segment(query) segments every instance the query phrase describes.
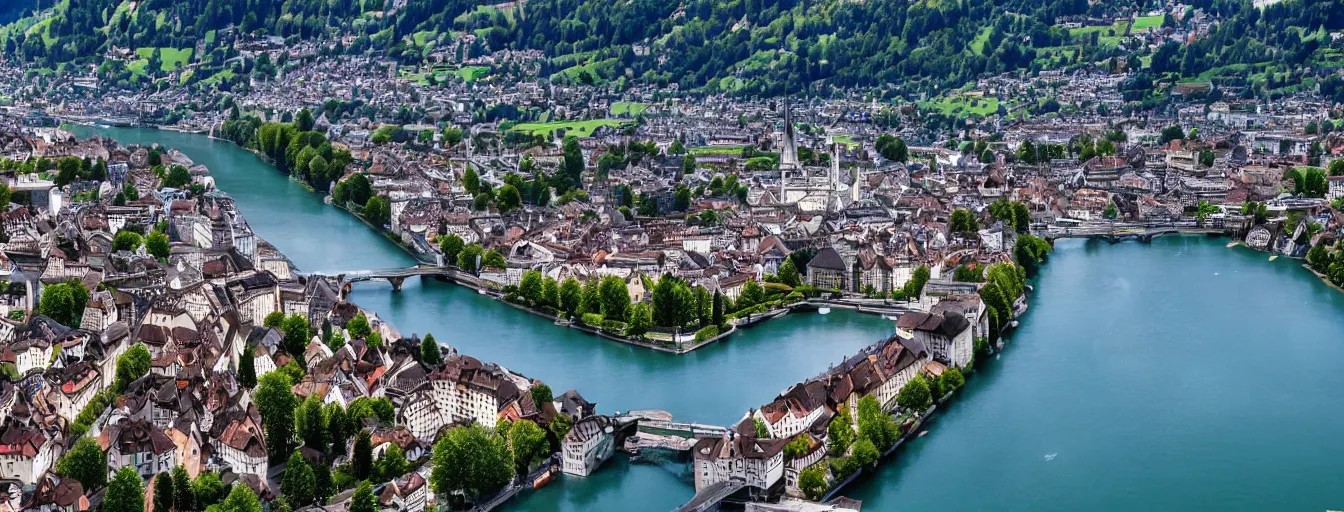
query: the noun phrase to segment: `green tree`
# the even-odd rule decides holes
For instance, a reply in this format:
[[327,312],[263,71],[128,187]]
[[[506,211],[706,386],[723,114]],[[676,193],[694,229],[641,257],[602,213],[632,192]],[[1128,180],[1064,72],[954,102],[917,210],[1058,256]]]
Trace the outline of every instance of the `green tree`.
[[81,324],[82,315],[89,298],[89,293],[78,279],[70,279],[64,282],[48,286],[43,289],[36,311],[51,318],[60,324],[72,327],[77,327]]
[[373,464],[371,438],[370,434],[368,430],[362,430],[357,434],[352,455],[352,469],[354,476],[358,479],[366,479],[371,477],[373,473]]
[[796,287],[802,284],[798,270],[791,260],[786,258],[779,266],[776,273],[781,283],[785,284],[792,287]]
[[559,309],[565,312],[572,314],[579,312],[582,295],[582,286],[577,280],[572,277],[567,277],[561,284],[559,290]]
[[385,196],[375,196],[368,199],[361,213],[369,222],[375,226],[380,227],[387,225],[391,221],[390,202]]
[[563,440],[572,429],[573,425],[573,419],[568,415],[560,412],[552,421],[548,426],[549,429],[557,440]]
[[463,249],[465,245],[464,240],[459,236],[455,234],[448,234],[440,238],[440,249],[444,256],[444,262],[447,264],[455,264],[457,260],[457,256]]
[[469,165],[467,165],[463,173],[462,184],[467,193],[474,196],[480,193],[481,187],[479,176],[475,170]]
[[295,414],[296,430],[300,438],[308,448],[321,452],[327,452],[329,430],[324,413],[322,400],[318,395],[314,394],[302,402]]
[[607,276],[601,280],[599,286],[602,314],[609,319],[618,320],[626,318],[626,311],[630,304],[630,300],[624,280],[615,276]]
[[[1328,172],[1329,176],[1344,176],[1344,158],[1337,158],[1332,160],[1331,160],[1328,166]],[[8,197],[3,194],[5,193],[0,192],[0,203],[7,204],[7,201],[2,200]]]
[[932,403],[931,391],[927,382],[922,376],[917,376],[902,387],[897,396],[897,403],[904,409],[918,413],[921,413],[929,407]]
[[312,503],[316,492],[316,480],[312,468],[308,465],[299,451],[294,451],[287,461],[281,482],[281,489],[288,502],[294,507],[302,507]]
[[227,497],[220,505],[220,512],[262,512],[262,508],[257,496],[248,485],[233,485]]
[[376,472],[380,481],[388,481],[403,476],[408,470],[408,462],[401,448],[393,442],[378,460]]
[[451,429],[434,444],[432,456],[433,468],[429,479],[434,492],[442,494],[459,493],[470,500],[493,493],[508,483],[513,476],[513,457],[504,439],[495,433],[478,425]]
[[851,419],[847,407],[842,405],[840,409],[832,419],[828,425],[829,453],[834,456],[841,456],[845,454],[854,440],[856,435],[850,423]]
[[758,305],[763,303],[765,299],[765,292],[763,287],[756,280],[752,279],[746,282],[739,297],[737,306],[739,310],[752,306]]
[[312,339],[312,333],[307,318],[303,315],[295,313],[285,318],[281,328],[284,333],[283,344],[287,353],[296,358],[302,356],[305,350],[307,345]]
[[512,184],[507,184],[500,188],[496,201],[498,207],[501,213],[505,213],[519,207],[522,202],[521,192]]
[[269,455],[272,462],[284,460],[292,449],[292,443],[295,433],[294,416],[297,402],[291,390],[292,383],[282,372],[274,371],[265,374],[261,377],[253,397],[261,414],[264,432]]
[[237,379],[239,384],[244,387],[250,389],[254,387],[257,383],[257,379],[255,371],[255,358],[252,346],[247,346],[243,350],[239,360],[239,369],[237,373]]
[[280,311],[274,311],[265,315],[262,326],[282,329],[285,318],[286,318],[284,313]]
[[472,273],[477,272],[478,268],[479,260],[483,254],[484,250],[480,245],[474,244],[470,244],[463,249],[457,256],[457,266],[464,271]]
[[132,466],[126,466],[116,471],[110,483],[102,505],[103,510],[123,512],[144,512],[144,496],[141,477]]
[[12,197],[12,192],[8,185],[0,182],[0,212],[5,212],[9,211]]
[[549,443],[546,436],[546,432],[531,421],[522,419],[512,425],[509,431],[509,443],[518,476],[527,474],[530,465],[534,462],[542,460],[549,454]]
[[366,315],[362,311],[346,323],[345,328],[354,339],[361,339],[366,338],[372,333],[372,329]]
[[167,511],[171,510],[173,506],[174,488],[174,482],[171,474],[165,471],[157,474],[154,478],[154,494],[153,498],[154,508],[157,511]]
[[820,499],[825,493],[829,489],[829,485],[826,479],[826,473],[822,465],[814,465],[805,469],[799,473],[798,486],[803,492],[807,499],[815,501]]
[[376,512],[377,508],[377,501],[370,482],[366,480],[360,483],[352,497],[349,512]]
[[161,259],[165,259],[169,256],[170,250],[168,237],[162,233],[155,232],[147,236],[146,245],[147,252],[156,258]]
[[539,383],[530,388],[530,393],[536,406],[539,407],[546,403],[552,402],[554,399],[553,393],[549,385],[543,383]]
[[129,251],[133,252],[141,246],[143,242],[142,236],[132,231],[122,230],[115,235],[113,243],[113,251]]
[[352,422],[348,417],[344,408],[339,403],[329,403],[324,408],[324,412],[325,422],[328,428],[328,439],[330,442],[331,451],[335,453],[345,453],[347,449],[347,441],[353,429]]
[[[179,464],[172,470],[172,477],[174,482],[173,507],[178,511],[187,511],[196,510],[196,506],[198,502],[197,496],[190,477],[185,467]],[[210,473],[202,473],[201,476],[203,476]]]
[[191,183],[191,177],[187,168],[180,165],[173,165],[162,182],[163,187],[180,189]]
[[137,343],[116,359],[114,387],[117,393],[125,392],[130,383],[141,378],[149,372],[152,361],[151,355],[147,348],[141,343]]
[[423,363],[429,366],[438,366],[442,361],[442,353],[440,348],[432,334],[427,333],[421,344],[421,359]]
[[875,144],[875,149],[885,158],[892,161],[903,162],[907,162],[909,158],[908,148],[904,140],[899,137],[889,134],[883,134],[876,139]]
[[1330,263],[1329,253],[1324,245],[1313,245],[1306,255],[1306,260],[1309,266],[1319,272],[1324,272]]
[[210,472],[204,472],[199,474],[190,486],[191,495],[194,501],[184,510],[195,510],[207,508],[211,505],[218,504],[226,498],[225,487],[217,474]]
[[865,468],[870,469],[874,468],[880,456],[879,450],[870,439],[862,438],[855,443],[851,457],[856,463]]
[[96,440],[86,436],[78,439],[72,447],[58,462],[56,466],[56,472],[61,475],[76,480],[86,489],[99,489],[107,483],[108,463],[106,454]]
[[523,273],[519,281],[518,288],[518,295],[520,296],[531,305],[536,306],[541,304],[542,300],[542,274],[536,270],[530,270]]
[[482,265],[485,267],[503,269],[507,267],[507,262],[501,252],[495,249],[490,249],[484,253],[482,260]]
[[589,279],[583,283],[580,304],[579,315],[588,314],[602,314],[602,304],[599,280],[595,279]]

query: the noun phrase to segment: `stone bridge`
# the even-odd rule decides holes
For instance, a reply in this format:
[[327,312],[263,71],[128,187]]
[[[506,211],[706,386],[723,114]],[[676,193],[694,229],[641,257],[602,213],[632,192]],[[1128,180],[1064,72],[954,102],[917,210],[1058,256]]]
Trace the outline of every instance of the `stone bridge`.
[[305,275],[316,277],[330,278],[338,281],[342,296],[347,296],[354,283],[376,279],[385,280],[391,283],[394,292],[399,292],[405,280],[412,277],[421,276],[440,276],[456,278],[464,274],[455,267],[427,265],[416,265],[411,267],[387,269],[350,271],[334,273],[310,273]]
[[1048,225],[1041,229],[1032,229],[1034,234],[1052,243],[1058,239],[1071,238],[1100,239],[1112,243],[1117,243],[1126,239],[1134,239],[1144,243],[1149,243],[1157,236],[1173,234],[1224,234],[1226,230],[1222,222],[1216,219],[1212,219],[1205,224],[1189,221],[1154,224],[1122,223],[1092,223],[1075,226]]

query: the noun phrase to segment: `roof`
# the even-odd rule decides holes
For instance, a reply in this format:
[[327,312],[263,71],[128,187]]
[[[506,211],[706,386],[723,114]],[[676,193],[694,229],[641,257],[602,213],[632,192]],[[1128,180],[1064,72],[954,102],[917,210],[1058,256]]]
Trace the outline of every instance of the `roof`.
[[826,247],[819,251],[815,257],[807,264],[808,268],[813,268],[835,270],[843,271],[846,268],[843,260],[837,251],[830,247]]

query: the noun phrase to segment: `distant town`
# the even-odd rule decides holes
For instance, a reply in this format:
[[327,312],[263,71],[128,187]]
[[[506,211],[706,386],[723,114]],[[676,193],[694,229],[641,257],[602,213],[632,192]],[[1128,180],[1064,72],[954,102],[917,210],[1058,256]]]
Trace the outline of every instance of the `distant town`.
[[[6,284],[0,298],[0,478],[10,510],[333,510],[489,510],[554,479],[588,477],[616,454],[672,453],[688,459],[696,496],[680,510],[858,511],[863,503],[843,497],[845,486],[892,455],[1002,347],[1028,305],[1030,284],[1060,238],[1149,242],[1160,236],[1218,236],[1273,257],[1294,258],[1332,286],[1344,286],[1344,258],[1338,240],[1344,220],[1344,109],[1317,89],[1303,87],[1266,97],[1237,81],[1170,81],[1159,105],[1138,105],[1129,90],[1140,71],[1123,66],[988,73],[957,91],[914,101],[862,92],[764,97],[682,91],[675,84],[614,86],[536,81],[537,50],[483,50],[471,36],[431,50],[427,58],[456,69],[332,51],[355,41],[307,41],[221,31],[215,36],[254,71],[230,91],[177,87],[194,65],[171,66],[162,87],[138,90],[107,86],[99,72],[36,73],[17,60],[0,64],[0,279]],[[404,336],[397,327],[348,300],[353,288],[422,277],[450,282],[556,324],[645,350],[684,355],[781,316],[849,309],[893,319],[894,333],[746,411],[733,426],[686,424],[659,410],[603,411],[574,390],[558,393],[525,372],[458,353],[449,333]],[[234,142],[398,244],[419,262],[403,269],[303,270],[257,233],[208,168],[173,148],[74,136],[70,125],[153,127]],[[1209,34],[1213,16],[1172,6],[1182,24],[1124,33],[1123,44],[1153,47]],[[113,47],[105,58],[135,61],[136,52]]]

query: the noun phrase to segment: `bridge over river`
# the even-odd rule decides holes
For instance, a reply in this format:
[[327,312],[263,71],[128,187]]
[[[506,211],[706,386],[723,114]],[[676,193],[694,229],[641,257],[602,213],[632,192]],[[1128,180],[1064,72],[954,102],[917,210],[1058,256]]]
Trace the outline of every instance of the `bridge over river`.
[[1222,219],[1210,219],[1206,224],[1193,221],[1181,221],[1161,223],[1088,222],[1077,225],[1060,225],[1054,224],[1033,226],[1032,233],[1051,242],[1065,238],[1080,238],[1105,240],[1111,243],[1117,243],[1126,239],[1133,239],[1147,243],[1157,236],[1176,234],[1196,234],[1217,235],[1226,234],[1234,223],[1227,223]]
[[455,267],[422,264],[407,267],[369,270],[303,273],[308,276],[333,279],[338,281],[342,294],[348,294],[353,283],[372,280],[385,280],[391,283],[393,292],[399,292],[406,279],[414,277],[442,277],[460,283],[464,283],[476,288],[482,287],[485,283],[472,274],[462,271]]

